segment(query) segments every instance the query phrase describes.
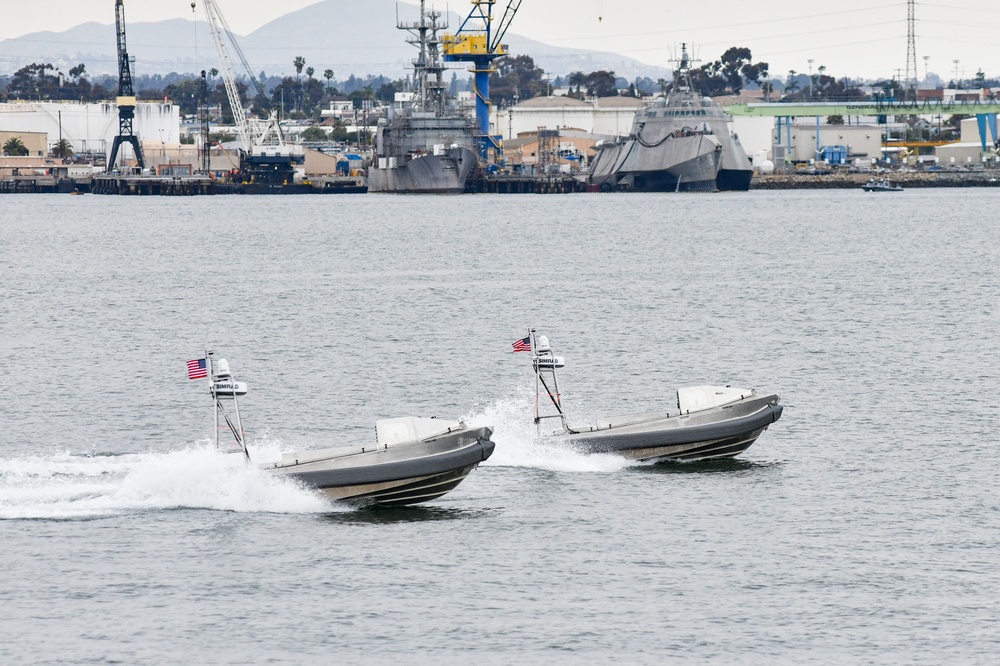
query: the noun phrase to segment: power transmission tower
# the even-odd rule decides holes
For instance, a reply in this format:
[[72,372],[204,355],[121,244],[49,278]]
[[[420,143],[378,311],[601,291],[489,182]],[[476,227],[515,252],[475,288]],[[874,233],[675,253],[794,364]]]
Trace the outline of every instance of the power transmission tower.
[[917,78],[917,62],[915,44],[915,0],[907,0],[907,32],[908,30],[907,43],[906,78],[905,85],[908,94],[915,98],[916,94]]

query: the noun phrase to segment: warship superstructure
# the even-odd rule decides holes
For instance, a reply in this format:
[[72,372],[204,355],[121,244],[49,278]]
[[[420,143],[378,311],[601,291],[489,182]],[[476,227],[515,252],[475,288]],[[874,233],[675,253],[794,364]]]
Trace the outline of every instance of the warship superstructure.
[[603,191],[627,190],[632,191],[748,190],[753,173],[751,164],[737,137],[730,129],[731,117],[708,97],[701,98],[691,87],[690,60],[685,45],[682,51],[671,90],[667,98],[661,97],[637,112],[630,135],[596,145],[597,153],[590,166],[589,182]]
[[463,194],[471,175],[478,165],[476,128],[472,119],[458,111],[445,92],[446,86],[443,80],[444,65],[441,59],[439,32],[447,27],[440,22],[441,13],[432,10],[426,11],[424,0],[420,0],[420,21],[413,23],[400,23],[397,27],[412,34],[407,41],[418,47],[419,55],[413,62],[415,89],[411,98],[399,109],[394,108],[389,119],[380,121],[376,132],[375,157],[368,171],[368,192]]

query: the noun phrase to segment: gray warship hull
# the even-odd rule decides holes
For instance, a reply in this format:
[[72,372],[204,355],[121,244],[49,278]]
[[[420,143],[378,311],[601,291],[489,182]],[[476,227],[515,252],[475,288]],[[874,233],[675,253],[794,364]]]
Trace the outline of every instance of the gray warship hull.
[[618,190],[643,191],[710,191],[716,189],[721,162],[721,145],[715,136],[705,134],[690,136],[664,136],[655,141],[655,146],[650,149],[650,140],[641,138],[629,139],[599,146],[597,156],[591,166],[590,181],[604,191]]
[[720,107],[686,107],[676,110],[654,106],[638,111],[632,135],[597,146],[597,154],[591,164],[589,178],[590,184],[603,191],[621,190],[650,192],[683,191],[748,190],[752,179],[752,166],[737,138],[729,130],[729,121]]
[[470,177],[477,163],[477,158],[474,152],[466,147],[444,149],[441,154],[427,154],[413,157],[401,165],[391,158],[378,158],[368,171],[368,191],[376,193],[460,194],[464,193]]
[[393,106],[387,118],[380,119],[376,132],[374,159],[368,170],[368,193],[456,194],[465,193],[471,176],[478,166],[477,150],[478,146],[477,132],[473,120],[461,113],[454,101],[447,98],[443,74],[445,68],[440,59],[441,40],[437,33],[445,27],[439,21],[441,14],[434,10],[426,11],[425,2],[420,0],[420,21],[413,23],[401,23],[396,26],[411,33],[413,38],[406,40],[419,48],[419,56],[413,61],[415,89],[412,93],[396,93],[397,106]]
[[670,96],[659,98],[637,112],[629,135],[597,146],[597,153],[590,166],[589,185],[603,191],[680,191],[749,190],[753,173],[752,166],[736,135],[730,129],[731,117],[708,97],[701,98],[692,90],[688,55],[683,51]]

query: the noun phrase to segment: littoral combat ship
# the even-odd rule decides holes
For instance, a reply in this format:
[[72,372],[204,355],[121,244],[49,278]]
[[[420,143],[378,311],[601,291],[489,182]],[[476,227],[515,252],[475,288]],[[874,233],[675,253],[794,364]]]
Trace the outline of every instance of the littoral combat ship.
[[753,173],[751,164],[737,137],[730,130],[731,118],[708,97],[702,98],[692,89],[690,75],[690,60],[684,44],[671,91],[665,99],[661,97],[637,112],[631,133],[627,136],[596,145],[597,153],[591,164],[589,182],[602,191],[681,191],[748,190]]
[[415,23],[400,23],[397,27],[412,34],[413,38],[406,40],[419,48],[419,56],[413,61],[415,88],[412,98],[404,108],[394,111],[389,120],[380,120],[376,135],[375,158],[368,172],[368,191],[388,193],[437,193],[458,194],[466,191],[466,184],[478,163],[476,131],[473,121],[455,108],[454,101],[447,98],[442,74],[446,68],[441,60],[439,32],[447,27],[439,22],[441,14],[433,10],[425,11],[425,1],[420,1],[420,20]]

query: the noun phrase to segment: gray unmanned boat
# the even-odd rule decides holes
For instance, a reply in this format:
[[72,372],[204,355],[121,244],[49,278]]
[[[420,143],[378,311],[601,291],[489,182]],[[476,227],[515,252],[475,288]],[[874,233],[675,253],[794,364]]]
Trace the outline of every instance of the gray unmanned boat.
[[444,65],[441,59],[441,40],[437,33],[446,27],[438,22],[441,14],[433,10],[426,12],[423,0],[420,4],[420,21],[413,23],[401,23],[398,27],[411,33],[415,37],[409,41],[419,48],[419,56],[413,61],[415,90],[401,109],[394,109],[389,120],[380,120],[376,131],[375,158],[368,171],[368,193],[426,193],[457,194],[464,193],[470,177],[478,165],[476,132],[473,120],[460,112],[445,94],[447,85],[443,80]]
[[[488,459],[494,451],[491,427],[468,427],[463,422],[431,418],[401,417],[376,421],[376,438],[374,443],[323,449],[284,453],[280,461],[260,465],[268,472],[292,478],[334,500],[391,505],[413,504],[436,499],[457,487],[478,464]],[[215,409],[215,445],[221,451],[243,454],[249,463],[237,397],[247,393],[247,384],[234,380],[225,359],[215,361],[209,352],[206,359]],[[220,443],[220,430],[228,433]]]
[[[524,351],[531,351],[536,380],[536,423],[541,433],[585,453],[613,453],[635,460],[656,462],[665,461],[692,461],[733,457],[748,449],[770,424],[779,419],[783,409],[776,394],[725,386],[699,386],[676,389],[676,402],[666,409],[600,419],[593,423],[581,425],[567,423],[555,370],[564,367],[564,359],[553,354],[547,338],[531,329],[521,346]],[[542,422],[546,419],[558,419],[560,427],[553,431],[542,431]],[[551,405],[550,413],[544,413],[545,395]]]
[[680,191],[749,190],[753,173],[752,166],[736,135],[730,129],[731,119],[720,106],[707,97],[702,98],[691,88],[690,61],[686,48],[682,46],[682,53],[670,93],[666,98],[660,97],[636,113],[631,133],[627,136],[595,145],[596,154],[590,166],[589,183],[602,191],[642,191],[649,192]]

